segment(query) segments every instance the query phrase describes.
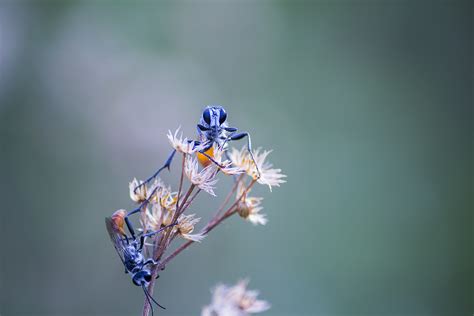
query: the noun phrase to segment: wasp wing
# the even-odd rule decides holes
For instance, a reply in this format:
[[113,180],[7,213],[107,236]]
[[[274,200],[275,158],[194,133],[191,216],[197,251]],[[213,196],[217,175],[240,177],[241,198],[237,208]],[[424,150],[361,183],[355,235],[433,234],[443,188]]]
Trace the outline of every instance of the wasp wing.
[[106,217],[105,220],[106,228],[110,238],[124,266],[126,266],[125,261],[125,257],[127,250],[124,238],[122,236],[115,228],[115,226],[112,218],[110,217]]

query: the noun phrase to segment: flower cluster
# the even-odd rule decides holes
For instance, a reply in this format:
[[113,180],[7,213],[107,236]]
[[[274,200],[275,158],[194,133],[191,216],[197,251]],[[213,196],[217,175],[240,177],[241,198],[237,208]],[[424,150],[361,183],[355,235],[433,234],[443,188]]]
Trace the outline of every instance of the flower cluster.
[[[226,219],[235,214],[255,225],[264,225],[268,222],[266,215],[261,213],[263,198],[249,196],[252,187],[257,183],[267,186],[271,189],[285,182],[285,178],[280,169],[276,169],[266,160],[271,151],[258,149],[250,153],[246,148],[228,150],[215,144],[204,152],[204,144],[184,138],[179,128],[173,133],[169,131],[167,138],[177,154],[175,160],[180,160],[181,170],[178,189],[174,190],[158,178],[148,183],[134,179],[129,184],[129,194],[132,201],[138,205],[135,213],[139,213],[140,228],[136,228],[144,239],[143,256],[159,263],[151,268],[154,275],[184,249],[195,242],[202,242],[209,232]],[[203,310],[203,315],[233,315],[238,316],[263,311],[269,308],[269,304],[256,299],[257,292],[246,290],[247,281],[241,281],[235,287],[219,286],[214,290],[213,303]],[[211,196],[216,197],[215,189],[220,175],[234,182],[234,186],[208,223],[199,229],[195,228],[201,220],[196,215],[197,211],[190,212],[194,199],[202,190]],[[113,229],[123,236],[127,235],[124,219],[127,213],[125,210],[118,210],[112,217]],[[180,239],[185,240],[176,250],[166,256],[167,250],[172,242]],[[154,277],[148,285],[148,291],[152,292],[155,280]],[[145,302],[144,315],[146,310],[148,302]]]
[[258,300],[257,297],[259,293],[255,290],[247,290],[248,280],[241,280],[234,286],[229,286],[222,284],[217,285],[212,292],[212,299],[211,303],[203,308],[201,316],[245,316],[254,313],[264,312],[270,308],[270,304],[263,300]]

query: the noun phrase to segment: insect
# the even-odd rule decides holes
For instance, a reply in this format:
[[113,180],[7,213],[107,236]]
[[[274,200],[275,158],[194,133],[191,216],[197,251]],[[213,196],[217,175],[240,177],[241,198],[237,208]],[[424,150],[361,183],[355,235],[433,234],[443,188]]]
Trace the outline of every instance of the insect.
[[[230,141],[236,141],[247,137],[247,149],[253,162],[255,165],[258,177],[260,177],[260,172],[252,152],[251,139],[249,132],[238,132],[237,127],[229,127],[227,123],[227,113],[223,107],[218,105],[211,105],[205,107],[199,122],[197,125],[197,131],[199,140],[192,140],[194,148],[200,145],[200,149],[198,152],[205,156],[212,162],[220,167],[223,167],[206,153],[214,144],[217,144],[218,148],[225,150],[227,149],[227,143]],[[142,186],[148,183],[158,176],[161,171],[167,168],[169,171],[169,169],[177,149],[174,149],[171,153],[163,166],[150,177],[135,188],[135,191]],[[227,158],[229,159],[227,151],[225,151]]]
[[[164,227],[156,231],[140,235],[138,239],[130,222],[125,210],[118,210],[110,217],[106,217],[105,220],[106,228],[110,238],[125,268],[125,273],[130,274],[134,285],[141,287],[150,306],[153,314],[153,307],[150,301],[152,301],[158,306],[164,309],[150,294],[147,289],[147,287],[152,279],[151,267],[159,263],[150,258],[145,258],[142,252],[143,250],[145,239],[159,233],[165,229],[176,224],[174,224]],[[128,237],[124,230],[124,224],[125,222],[131,235]]]

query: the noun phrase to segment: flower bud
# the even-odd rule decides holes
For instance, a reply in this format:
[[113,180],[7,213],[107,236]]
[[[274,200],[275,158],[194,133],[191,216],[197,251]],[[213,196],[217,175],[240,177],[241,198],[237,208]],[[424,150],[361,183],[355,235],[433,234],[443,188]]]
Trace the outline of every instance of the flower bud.
[[249,216],[250,212],[250,207],[243,201],[239,201],[239,202],[237,206],[237,211],[239,215],[243,218],[247,218]]

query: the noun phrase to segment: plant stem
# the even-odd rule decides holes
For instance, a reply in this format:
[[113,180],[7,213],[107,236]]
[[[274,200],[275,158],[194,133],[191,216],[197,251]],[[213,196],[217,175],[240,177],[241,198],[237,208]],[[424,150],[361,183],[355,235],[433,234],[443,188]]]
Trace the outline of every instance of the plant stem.
[[[148,291],[150,295],[153,295],[156,278],[159,270],[165,267],[165,265],[192,244],[195,242],[193,241],[187,241],[164,259],[160,261],[168,244],[174,236],[170,236],[173,230],[171,227],[162,237],[158,246],[155,250],[155,259],[161,262],[151,269],[152,275],[152,279],[148,286]],[[242,175],[235,184],[214,216],[202,230],[203,234],[207,234],[223,221],[237,212],[237,206],[238,204],[256,182],[256,180],[252,180],[242,193],[224,213],[222,216],[219,216],[233,194],[237,189],[238,185],[242,179]],[[182,169],[175,214],[174,214],[172,223],[176,222],[178,218],[190,205],[201,190],[200,188],[188,201],[196,185],[191,184],[180,206],[179,203],[182,189],[184,174],[185,155],[183,155]],[[142,316],[149,316],[150,305],[145,298]]]
[[183,205],[181,212],[180,210],[180,215],[184,213],[188,207],[189,207],[196,197],[202,190],[203,189],[198,189],[189,200],[185,205]]
[[[251,182],[240,196],[227,210],[220,218],[211,220],[202,231],[207,234],[223,221],[229,217],[236,213],[236,207],[239,201],[241,200],[254,184],[257,180],[253,180]],[[158,269],[161,269],[163,267],[180,253],[184,250],[189,246],[195,242],[193,241],[188,241],[179,247],[172,253],[160,262],[157,266]]]
[[217,219],[221,212],[232,196],[237,189],[238,186],[243,177],[244,174],[241,174],[235,183],[233,187],[226,197],[224,201],[216,212],[211,221],[213,221]]
[[[179,198],[176,205],[176,209],[175,213],[173,217],[172,223],[176,222],[180,214],[185,209],[184,206],[188,206],[193,201],[191,200],[188,204],[186,203],[193,191],[196,186],[192,183],[184,197],[180,208],[178,204]],[[160,244],[155,253],[155,260],[160,261],[161,257],[162,257],[164,252],[167,247],[167,243],[172,234],[173,228],[169,228],[164,236],[161,240]],[[154,289],[154,285],[156,281],[156,277],[159,270],[165,266],[164,264],[160,264],[153,267],[151,271],[152,273],[152,279],[148,286],[148,291],[150,295],[153,295]],[[150,309],[149,301],[145,298],[143,310],[142,316],[148,316]],[[180,185],[180,189],[178,193],[182,190],[182,182]],[[184,167],[184,161],[183,163],[183,169]],[[194,194],[193,198],[196,196]]]
[[186,154],[183,154],[182,163],[181,174],[180,179],[179,188],[177,196],[176,208],[178,211],[179,207],[179,202],[182,189],[184,176],[184,169],[186,157]]
[[[154,259],[159,261],[166,247],[167,241],[173,229],[172,228],[167,230],[166,234],[163,234],[158,244],[158,247],[156,247],[153,255]],[[177,220],[179,207],[180,196],[182,191],[184,176],[184,170],[185,164],[186,154],[183,153],[182,159],[180,180],[176,204],[176,211],[174,215],[172,223],[173,223]],[[148,292],[152,297],[154,290],[154,286],[158,272],[159,271],[158,266],[154,266],[151,270],[152,278],[148,286]],[[145,298],[144,303],[142,315],[144,316],[148,316],[151,307],[149,302],[147,298]],[[188,191],[188,192],[183,202],[183,206],[186,199],[191,192]],[[192,185],[190,189],[192,191],[193,187]]]

